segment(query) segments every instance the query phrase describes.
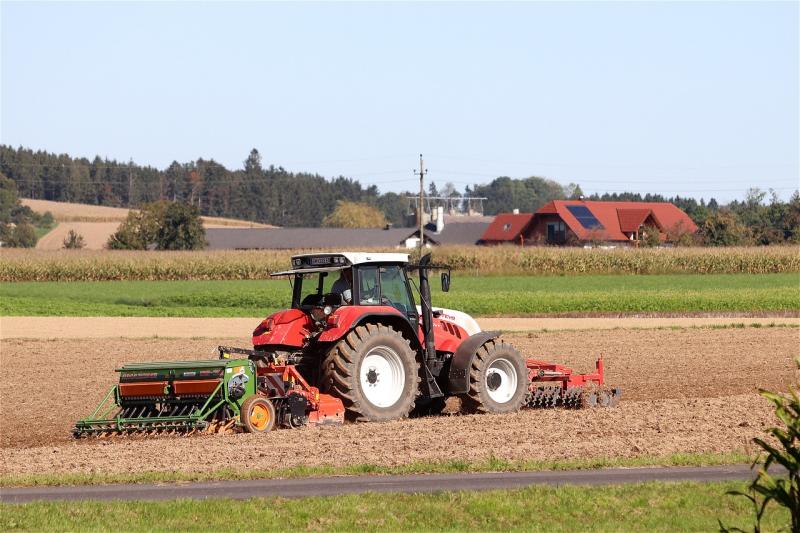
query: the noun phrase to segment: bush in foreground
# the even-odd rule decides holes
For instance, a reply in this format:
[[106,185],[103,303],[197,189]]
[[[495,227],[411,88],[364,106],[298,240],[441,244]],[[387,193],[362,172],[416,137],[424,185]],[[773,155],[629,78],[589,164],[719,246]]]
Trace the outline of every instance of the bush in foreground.
[[[769,505],[773,502],[788,510],[790,515],[792,533],[800,533],[800,397],[795,387],[787,396],[760,389],[760,394],[773,404],[776,416],[782,425],[768,429],[770,440],[758,438],[753,439],[754,443],[761,448],[765,456],[761,465],[762,456],[757,458],[752,466],[760,465],[757,476],[750,485],[747,492],[729,490],[728,494],[742,496],[750,500],[754,508],[755,518],[753,529],[754,533],[762,532],[762,520]],[[769,468],[774,465],[782,466],[787,471],[787,476],[774,476],[769,473]],[[720,530],[724,533],[745,531],[739,528],[727,528],[720,520]],[[800,359],[796,359],[796,364],[800,369]]]

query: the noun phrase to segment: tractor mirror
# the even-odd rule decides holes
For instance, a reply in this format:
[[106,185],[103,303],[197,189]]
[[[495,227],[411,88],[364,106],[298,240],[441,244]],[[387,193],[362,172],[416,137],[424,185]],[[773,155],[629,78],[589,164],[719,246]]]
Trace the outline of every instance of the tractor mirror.
[[442,272],[441,275],[441,287],[443,292],[448,292],[450,287],[450,274],[447,272]]

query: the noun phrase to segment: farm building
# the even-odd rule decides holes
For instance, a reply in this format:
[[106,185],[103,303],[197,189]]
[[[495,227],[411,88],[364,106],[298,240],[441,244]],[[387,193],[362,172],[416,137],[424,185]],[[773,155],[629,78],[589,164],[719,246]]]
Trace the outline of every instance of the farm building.
[[[363,229],[335,228],[276,228],[272,229],[252,228],[207,228],[206,239],[210,250],[235,249],[349,249],[354,247],[369,248],[399,248],[414,247],[418,245],[419,229],[409,228]],[[474,245],[488,227],[489,221],[477,221],[451,222],[439,227],[426,225],[425,230],[425,242],[432,246],[447,245]]]
[[666,243],[672,242],[683,234],[696,232],[697,228],[688,215],[673,204],[661,202],[608,202],[573,200],[556,200],[548,203],[533,214],[515,214],[507,213],[498,215],[480,239],[480,243],[486,245],[509,243],[517,244],[580,245],[605,243],[613,245],[636,246],[644,239],[648,231],[657,230],[660,241]]

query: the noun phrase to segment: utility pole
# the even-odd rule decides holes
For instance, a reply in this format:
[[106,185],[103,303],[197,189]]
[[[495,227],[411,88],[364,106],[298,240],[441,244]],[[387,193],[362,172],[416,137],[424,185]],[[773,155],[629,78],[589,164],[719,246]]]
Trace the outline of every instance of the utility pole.
[[420,154],[420,165],[419,169],[420,191],[418,213],[418,217],[420,234],[419,239],[420,252],[421,254],[424,246],[424,221],[423,216],[424,188],[424,175],[428,172],[424,167],[422,154]]
[[128,167],[129,180],[128,195],[128,207],[131,208],[131,202],[133,186],[133,176],[132,171],[133,161],[130,157]]

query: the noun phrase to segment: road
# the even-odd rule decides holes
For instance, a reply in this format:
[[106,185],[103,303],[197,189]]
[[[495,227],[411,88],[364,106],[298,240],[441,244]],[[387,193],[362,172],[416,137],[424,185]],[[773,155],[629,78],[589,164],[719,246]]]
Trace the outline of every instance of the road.
[[194,499],[221,498],[244,499],[255,497],[278,497],[293,498],[313,496],[330,496],[369,492],[388,493],[392,492],[413,493],[443,491],[463,491],[520,488],[535,485],[601,485],[658,481],[721,481],[750,480],[754,475],[748,464],[705,467],[672,467],[622,468],[587,470],[493,473],[430,474],[386,476],[351,476],[291,479],[274,479],[164,484],[119,484],[84,486],[9,488],[0,489],[0,503],[23,503],[37,501],[76,500],[167,500],[179,498]]

